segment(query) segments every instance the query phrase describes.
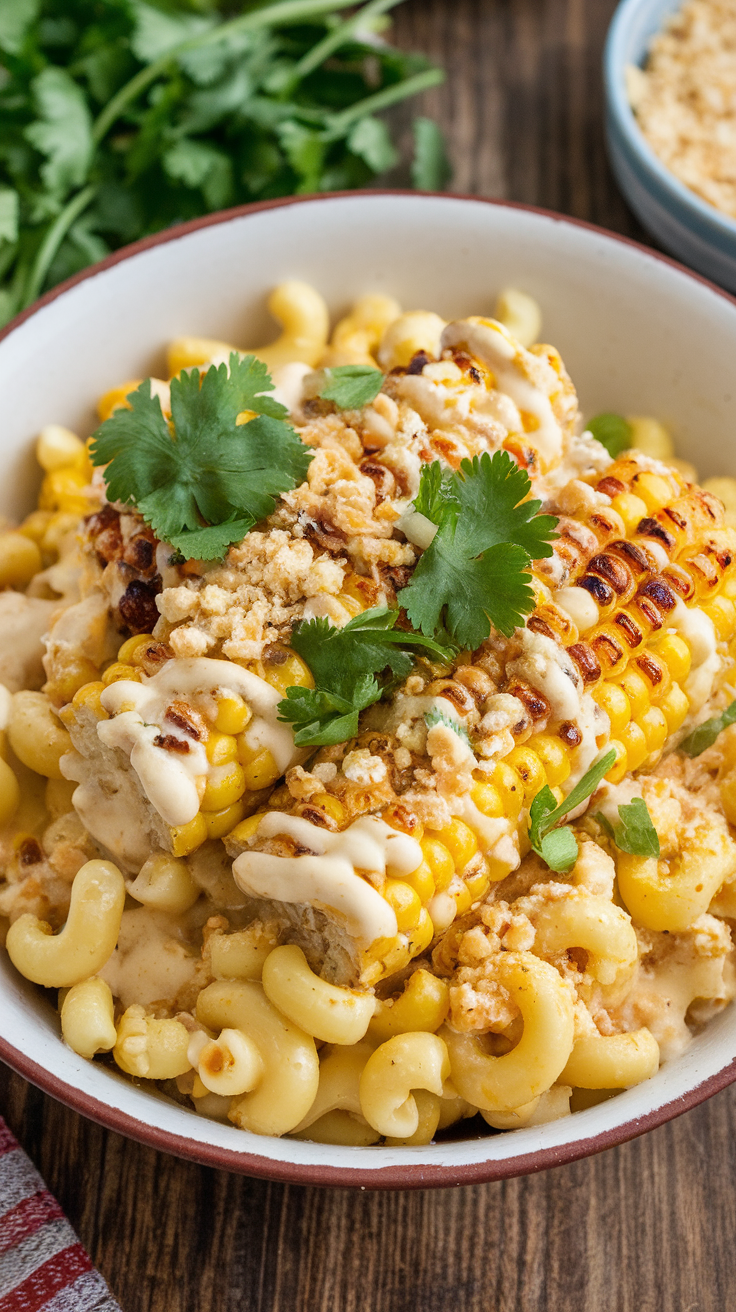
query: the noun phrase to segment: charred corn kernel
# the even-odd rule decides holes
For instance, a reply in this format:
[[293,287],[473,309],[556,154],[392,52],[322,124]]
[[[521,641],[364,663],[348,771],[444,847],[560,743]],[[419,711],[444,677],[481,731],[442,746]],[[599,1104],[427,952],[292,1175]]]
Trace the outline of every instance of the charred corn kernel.
[[624,523],[627,534],[631,535],[635,532],[641,520],[647,516],[647,505],[643,499],[631,492],[623,492],[612,499],[612,507],[621,517]]
[[650,692],[647,684],[640,674],[634,669],[627,669],[617,682],[625,693],[629,703],[632,718],[638,718],[648,707],[650,703]]
[[127,664],[132,664],[137,653],[148,647],[154,640],[152,635],[148,634],[137,634],[126,640],[119,649],[117,657],[118,661]]
[[199,848],[206,840],[208,836],[206,820],[200,811],[191,821],[184,825],[176,827],[170,829],[170,838],[173,856],[184,857]]
[[507,764],[517,771],[523,783],[525,801],[530,801],[545,785],[547,781],[544,765],[534,750],[529,745],[513,748],[505,759]]
[[616,759],[613,765],[605,777],[607,781],[613,784],[620,782],[628,770],[628,758],[627,751],[623,743],[619,740],[609,740],[607,746],[607,750],[614,749],[616,752]]
[[425,835],[420,843],[424,858],[432,873],[437,890],[441,891],[445,889],[455,874],[455,865],[452,857],[446,846],[436,838]]
[[503,809],[501,814],[513,820],[517,819],[524,803],[524,784],[519,773],[508,762],[508,758],[495,766],[491,778],[493,784],[502,798]]
[[308,667],[299,655],[291,651],[282,662],[270,661],[264,661],[264,680],[284,695],[288,687],[295,686],[314,688],[314,679]]
[[553,788],[564,782],[570,776],[571,768],[568,751],[559,738],[545,734],[539,734],[534,736],[529,745],[538,757],[543,767],[549,786]]
[[[478,850],[478,844],[476,836],[467,824],[460,819],[455,817],[451,820],[450,824],[440,831],[436,831],[436,837],[449,851],[457,871],[461,872]],[[429,836],[435,837],[435,833]]]
[[0,533],[0,587],[25,587],[42,567],[42,559],[38,545],[32,538],[20,532],[10,531]]
[[675,634],[668,634],[657,642],[653,650],[665,663],[672,679],[680,682],[687,677],[691,664],[691,656],[690,649],[682,638]]
[[703,489],[710,492],[719,498],[723,503],[726,511],[725,520],[727,525],[736,526],[736,479],[724,476],[718,476],[704,480],[701,485]]
[[241,798],[246,787],[244,768],[236,761],[232,760],[225,764],[215,765],[208,775],[205,790],[201,802],[201,810],[211,812],[218,812],[231,806]]
[[487,864],[484,867],[470,878],[466,880],[466,885],[472,903],[481,900],[487,892],[491,882]]
[[253,791],[272,786],[279,777],[281,772],[269,749],[263,749],[243,767],[244,772],[245,786],[248,790]]
[[623,688],[618,684],[610,682],[603,682],[592,691],[592,697],[609,718],[611,735],[617,737],[631,719],[631,707],[627,696]]
[[98,673],[97,667],[89,660],[84,657],[77,657],[69,662],[60,674],[46,685],[46,691],[50,698],[57,704],[65,703],[71,701],[78,690],[95,680]]
[[80,438],[70,430],[59,425],[51,424],[42,429],[36,444],[36,457],[42,469],[47,473],[60,469],[83,465],[86,459],[86,448]]
[[668,690],[671,683],[671,676],[668,668],[664,661],[653,651],[649,650],[636,657],[633,664],[647,686],[649,700],[658,703]]
[[500,792],[492,783],[478,782],[473,785],[470,793],[471,799],[481,813],[491,818],[499,818],[505,815],[504,802]]
[[420,898],[414,889],[405,881],[394,879],[387,879],[382,890],[383,897],[395,913],[399,933],[405,933],[413,929],[418,925],[422,908]]
[[40,544],[54,516],[52,512],[48,511],[36,510],[26,517],[17,531],[32,539],[35,542]]
[[689,711],[689,701],[686,695],[678,683],[673,683],[668,692],[660,703],[660,707],[667,721],[668,731],[671,734],[681,727]]
[[631,431],[631,446],[653,459],[662,461],[666,463],[674,454],[674,447],[672,439],[665,427],[655,418],[648,416],[629,416],[628,421]]
[[130,403],[126,398],[140,386],[141,379],[131,380],[108,391],[98,400],[97,407],[98,416],[102,422],[106,421],[118,407],[130,409]]
[[242,820],[231,832],[231,838],[239,844],[246,844],[252,839],[256,832],[265,812],[260,811]]
[[86,684],[76,691],[72,699],[72,706],[76,709],[83,707],[90,708],[98,719],[104,719],[109,718],[108,712],[102,707],[100,697],[106,685],[101,681],[94,681]]
[[719,595],[700,608],[710,618],[713,623],[718,639],[722,641],[727,641],[732,637],[736,628],[736,608],[733,601],[724,595]]
[[130,680],[139,682],[143,679],[140,670],[126,663],[117,661],[111,664],[102,674],[102,681],[105,687],[107,687],[116,682],[124,680]]
[[84,473],[75,469],[67,468],[56,470],[46,475],[43,481],[39,498],[38,509],[50,511],[64,510],[71,513],[86,514],[90,508],[90,500],[81,493],[88,485],[88,480]]
[[215,730],[209,734],[206,744],[206,754],[209,763],[217,767],[238,760],[238,744],[235,736],[219,732]]
[[225,694],[218,699],[215,723],[215,728],[219,733],[237,735],[243,732],[252,717],[252,711],[245,701],[236,694]]
[[663,747],[668,735],[668,729],[666,717],[660,707],[652,707],[640,717],[638,724],[644,733],[649,753],[659,752]]
[[217,811],[210,811],[203,814],[207,828],[207,834],[210,839],[219,839],[230,833],[243,820],[244,810],[244,804],[241,799]]
[[405,876],[405,880],[417,893],[422,903],[427,903],[436,891],[435,880],[431,869],[426,860],[423,860],[416,870]]
[[326,793],[320,793],[313,796],[310,800],[312,805],[317,806],[340,825],[345,818],[345,808],[339,799]]
[[620,735],[620,739],[626,750],[628,766],[628,771],[635,771],[641,766],[649,753],[646,737],[638,722],[632,721]]
[[417,924],[409,933],[408,951],[410,959],[420,955],[429,947],[434,936],[434,926],[431,918],[426,908],[422,907]]
[[635,474],[632,483],[632,490],[645,502],[649,515],[674,499],[673,487],[665,476],[647,471]]
[[16,776],[10,765],[0,757],[0,828],[4,827],[11,819],[18,807],[20,800],[20,790]]

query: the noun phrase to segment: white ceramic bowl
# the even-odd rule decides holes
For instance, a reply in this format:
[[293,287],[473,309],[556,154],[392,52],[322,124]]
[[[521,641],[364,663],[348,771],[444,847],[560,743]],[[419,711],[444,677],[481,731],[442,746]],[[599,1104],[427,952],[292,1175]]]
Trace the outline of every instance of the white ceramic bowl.
[[625,85],[625,69],[628,64],[643,65],[652,36],[661,30],[668,16],[682,5],[682,0],[622,0],[611,23],[604,55],[604,73],[607,107],[607,131],[609,152],[614,173],[630,205],[646,228],[674,255],[731,291],[736,291],[736,222],[703,200],[676,178],[657,156],[642,133],[628,101]]
[[[263,301],[275,283],[294,276],[314,283],[338,314],[361,292],[390,291],[408,308],[431,308],[448,317],[491,312],[497,290],[506,285],[520,286],[538,298],[544,313],[544,339],[557,344],[576,384],[586,413],[607,409],[658,415],[674,430],[680,454],[696,462],[702,475],[736,471],[736,378],[736,302],[669,261],[618,237],[554,215],[476,199],[374,193],[287,201],[210,217],[122,251],[53,292],[0,335],[0,395],[3,399],[0,512],[20,515],[31,506],[37,481],[31,453],[33,435],[51,420],[88,432],[94,424],[92,402],[106,388],[159,367],[163,345],[176,334],[199,334],[232,340],[243,346],[263,340],[270,332]],[[60,1042],[57,1018],[43,995],[20,978],[0,952],[0,1057],[45,1090],[87,1116],[143,1142],[208,1164],[284,1180],[379,1187],[419,1187],[499,1178],[560,1164],[630,1138],[694,1105],[736,1078],[736,1007],[729,1008],[700,1035],[682,1057],[663,1067],[653,1079],[587,1111],[538,1128],[422,1147],[349,1149],[255,1136],[209,1120],[74,1054]]]

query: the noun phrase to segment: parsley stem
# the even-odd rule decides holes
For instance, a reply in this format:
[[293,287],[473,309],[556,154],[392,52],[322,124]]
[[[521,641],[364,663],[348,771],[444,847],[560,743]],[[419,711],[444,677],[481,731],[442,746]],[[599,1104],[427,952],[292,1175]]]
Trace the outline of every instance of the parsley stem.
[[92,133],[93,141],[98,144],[113,124],[132,101],[164,72],[179,55],[225,39],[234,33],[285,23],[345,8],[347,0],[277,0],[272,4],[249,12],[178,44],[140,71],[117,92],[96,120]]
[[445,75],[442,69],[432,68],[415,75],[398,83],[393,84],[365,98],[338,114],[332,115],[328,121],[327,139],[341,136],[352,123],[365,116],[376,112],[444,82]]
[[364,7],[336,27],[302,57],[294,67],[291,78],[294,83],[304,78],[325,62],[330,55],[348,41],[355,31],[369,18],[380,15],[399,4],[403,0],[371,0]]
[[60,246],[74,222],[89,204],[96,192],[96,186],[89,185],[71,199],[48,230],[31,267],[22,301],[18,310],[26,309],[37,297],[41,290],[50,266]]

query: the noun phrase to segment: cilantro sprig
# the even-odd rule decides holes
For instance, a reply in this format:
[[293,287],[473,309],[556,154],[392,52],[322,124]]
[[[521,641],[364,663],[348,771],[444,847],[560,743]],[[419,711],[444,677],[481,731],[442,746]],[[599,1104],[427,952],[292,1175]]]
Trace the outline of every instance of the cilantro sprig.
[[[221,559],[231,543],[240,541],[254,524],[273,511],[276,496],[303,481],[312,455],[285,419],[286,409],[266,394],[274,389],[266,365],[251,356],[242,359],[233,352],[228,365],[211,366],[202,376],[196,369],[183,373],[171,383],[172,433],[162,413],[159,398],[151,394],[150,379],[143,382],[128,398],[131,409],[119,408],[95,432],[90,454],[94,464],[107,466],[104,475],[110,500],[135,506],[159,539],[172,545],[186,558]],[[243,410],[255,411],[257,417],[240,426],[236,421]]]
[[604,412],[592,418],[586,425],[586,428],[614,459],[623,451],[631,447],[632,432],[631,425],[623,416],[610,412]]
[[380,370],[364,365],[346,365],[333,367],[324,370],[326,378],[325,384],[319,394],[322,398],[333,401],[339,409],[358,409],[371,403],[379,393],[384,381],[384,375]]
[[461,646],[474,650],[489,636],[491,625],[508,637],[534,607],[534,596],[528,572],[532,560],[551,555],[557,517],[539,514],[541,501],[527,499],[531,490],[530,479],[505,450],[464,461],[456,473],[443,472],[437,462],[424,467],[414,508],[439,527],[429,547],[424,551],[408,585],[397,596],[414,627],[426,635],[435,635],[442,624]]
[[695,758],[714,744],[717,738],[724,729],[736,721],[736,701],[733,701],[721,714],[704,722],[691,732],[679,745],[678,750],[682,751],[691,758]]
[[645,801],[641,798],[635,798],[628,804],[620,804],[618,808],[620,823],[615,826],[600,812],[596,813],[595,819],[613,843],[623,852],[644,857],[660,857],[660,845],[658,835]]
[[323,618],[303,622],[295,627],[290,644],[309,666],[315,681],[315,688],[289,687],[278,706],[279,718],[294,725],[296,746],[329,745],[344,742],[357,733],[360,712],[378,700],[391,679],[403,679],[410,673],[413,664],[412,651],[422,652],[444,662],[452,658],[453,651],[421,635],[394,628],[400,612],[382,607],[365,611],[339,629]]
[[563,801],[558,805],[551,789],[546,785],[535,795],[530,808],[529,842],[532,848],[554,872],[562,872],[571,868],[578,856],[578,845],[574,833],[568,826],[558,827],[564,818],[591,797],[616,759],[615,749],[610,749],[590,767]]

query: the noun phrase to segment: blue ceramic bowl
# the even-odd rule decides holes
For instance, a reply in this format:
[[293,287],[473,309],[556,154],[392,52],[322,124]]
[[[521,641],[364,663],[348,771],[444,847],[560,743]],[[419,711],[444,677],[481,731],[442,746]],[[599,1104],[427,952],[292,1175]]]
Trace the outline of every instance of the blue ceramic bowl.
[[608,33],[604,56],[604,74],[607,104],[607,128],[609,153],[616,178],[631,207],[643,224],[665,249],[696,270],[731,291],[736,291],[736,222],[702,200],[677,179],[662,163],[648,144],[629,105],[625,85],[626,64],[644,64],[650,38],[661,29],[668,15],[680,7],[681,0],[623,0],[616,11]]

